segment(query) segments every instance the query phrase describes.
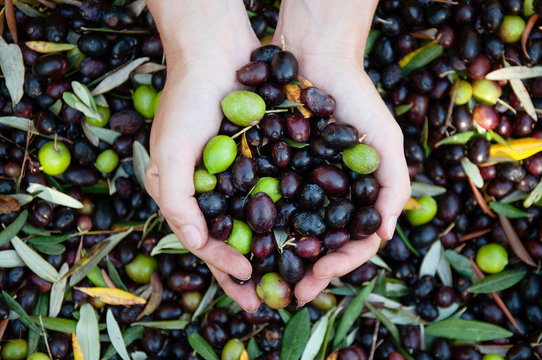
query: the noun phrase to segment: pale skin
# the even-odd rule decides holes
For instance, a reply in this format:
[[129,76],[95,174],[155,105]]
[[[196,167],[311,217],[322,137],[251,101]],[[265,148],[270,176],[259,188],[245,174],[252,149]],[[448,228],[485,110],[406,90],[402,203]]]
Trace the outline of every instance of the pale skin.
[[[252,269],[248,260],[224,242],[209,237],[205,221],[194,197],[193,174],[195,166],[201,162],[201,153],[207,141],[217,133],[222,119],[220,100],[231,91],[242,88],[235,78],[235,72],[250,60],[250,53],[260,45],[250,26],[242,1],[238,0],[219,1],[201,0],[147,0],[148,5],[160,32],[168,64],[167,82],[153,123],[150,142],[150,160],[146,178],[146,189],[160,207],[162,214],[183,245],[206,263],[226,293],[247,311],[256,311],[262,301],[256,296],[254,280],[240,286],[232,281],[228,274],[240,279],[251,278]],[[296,286],[294,293],[299,305],[303,305],[318,295],[329,283],[333,277],[344,275],[367,261],[376,254],[382,239],[387,240],[393,235],[396,221],[411,193],[401,131],[363,69],[363,55],[366,41],[377,0],[354,1],[350,0],[283,0],[273,44],[281,45],[280,36],[284,36],[287,50],[292,52],[298,60],[301,74],[315,85],[335,97],[337,104],[334,116],[338,121],[354,125],[361,134],[367,134],[365,142],[376,148],[381,157],[381,164],[375,175],[381,186],[376,206],[382,215],[383,221],[376,234],[362,240],[351,241],[337,251],[322,257]]]

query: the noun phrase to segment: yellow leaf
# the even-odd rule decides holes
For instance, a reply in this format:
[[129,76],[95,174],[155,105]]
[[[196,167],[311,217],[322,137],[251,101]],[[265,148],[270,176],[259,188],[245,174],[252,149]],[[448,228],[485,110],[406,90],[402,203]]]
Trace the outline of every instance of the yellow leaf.
[[300,75],[297,75],[297,78],[303,88],[313,87],[314,86],[309,80],[305,78]]
[[418,209],[422,207],[415,199],[411,197],[408,201],[404,208],[404,210],[409,210]]
[[243,155],[244,155],[249,158],[253,158],[252,153],[247,141],[246,137],[246,133],[243,133],[242,135],[241,146]]
[[326,360],[337,360],[338,356],[338,352],[336,351],[333,352],[326,357]]
[[491,145],[490,150],[490,156],[492,157],[507,158],[519,161],[527,158],[541,151],[542,151],[542,139],[532,138],[523,138],[519,139],[508,141],[508,146],[497,144]]
[[28,41],[24,43],[26,46],[35,51],[41,53],[52,53],[72,50],[77,47],[75,44],[65,43],[57,43],[42,41]]
[[244,349],[241,354],[239,360],[249,360],[249,358],[248,353],[246,349]]
[[73,354],[74,360],[85,360],[81,347],[78,341],[77,337],[75,333],[72,333],[72,340]]
[[109,305],[124,305],[124,306],[145,304],[146,300],[138,296],[132,294],[126,291],[118,289],[113,289],[105,287],[76,287],[76,289],[88,295],[98,299]]
[[[298,85],[294,84],[286,84],[285,87],[286,95],[287,99],[293,102],[297,103],[301,103],[300,97],[301,89]],[[306,118],[310,118],[312,114],[310,111],[303,106],[299,106],[296,108],[298,108],[302,115]]]
[[399,62],[399,67],[403,68],[417,55],[423,51],[427,48],[434,45],[434,44],[438,44],[436,40],[434,40],[404,56]]

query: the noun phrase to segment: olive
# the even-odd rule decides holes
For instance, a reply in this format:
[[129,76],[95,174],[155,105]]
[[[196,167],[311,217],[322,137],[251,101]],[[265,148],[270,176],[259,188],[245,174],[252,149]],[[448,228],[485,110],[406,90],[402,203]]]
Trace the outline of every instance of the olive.
[[227,208],[226,199],[223,195],[219,193],[214,191],[210,191],[202,194],[198,196],[197,200],[200,209],[206,218],[211,219],[217,216],[225,213]]
[[107,149],[98,155],[96,159],[96,167],[100,172],[105,173],[109,173],[116,169],[119,162],[119,158],[115,151],[111,149]]
[[481,40],[479,34],[470,27],[462,27],[458,32],[457,37],[455,43],[455,48],[458,54],[463,60],[468,61],[473,60],[479,55],[481,46]]
[[486,103],[490,105],[495,105],[502,93],[502,90],[498,83],[490,80],[484,79],[480,79],[473,82],[473,95],[476,100]]
[[439,313],[438,309],[431,301],[427,300],[424,300],[419,302],[416,306],[416,313],[423,319],[429,321],[433,321],[437,318]]
[[255,194],[261,192],[265,193],[270,196],[273,201],[276,202],[280,200],[282,196],[280,192],[280,184],[279,180],[271,177],[261,177],[258,181],[255,187],[251,190],[250,195]]
[[338,151],[341,151],[349,148],[355,145],[358,141],[358,134],[357,129],[350,125],[345,124],[333,123],[329,123],[324,129],[321,133],[322,138],[325,144],[330,147]]
[[16,340],[6,341],[1,350],[2,359],[9,360],[22,360],[26,358],[28,348],[28,344],[26,340],[22,339],[14,339]]
[[318,238],[314,237],[301,237],[296,243],[295,251],[298,256],[305,259],[312,260],[316,260],[322,252],[322,243]]
[[310,133],[310,124],[308,119],[303,116],[299,114],[287,114],[285,121],[286,126],[286,130],[290,138],[297,142],[305,142],[309,139]]
[[126,273],[131,280],[140,284],[145,284],[150,282],[152,272],[158,269],[158,263],[156,259],[152,257],[147,256],[140,253],[136,256],[134,260],[125,266]]
[[508,263],[508,255],[505,248],[499,244],[493,243],[484,245],[479,249],[476,255],[476,262],[482,271],[489,273],[497,273],[502,271]]
[[258,48],[254,50],[251,54],[251,61],[262,61],[268,64],[271,64],[271,62],[274,56],[282,50],[277,46],[275,45],[267,45]]
[[301,188],[302,183],[302,179],[300,175],[293,171],[288,171],[281,176],[279,186],[280,192],[283,197],[287,199],[291,199],[295,197],[299,192]]
[[[290,303],[293,296],[293,292],[290,284],[277,273],[273,272],[270,272],[263,275],[256,287],[256,291],[259,298],[269,307],[273,309],[278,309],[286,307]],[[270,316],[262,314],[259,316],[247,315],[251,318],[256,317],[251,323],[259,323],[262,321],[269,321],[266,319],[262,319]],[[259,309],[263,309],[261,305]],[[245,314],[243,314],[244,318]],[[259,317],[263,318],[259,319]]]
[[378,183],[374,177],[367,175],[363,175],[353,181],[351,185],[351,192],[352,200],[357,204],[361,206],[370,206],[374,204],[378,196],[379,191],[379,187]]
[[424,69],[417,69],[410,74],[409,77],[411,85],[416,92],[423,94],[429,93],[433,89],[434,85],[434,80],[430,72]]
[[112,115],[109,121],[111,129],[119,132],[126,135],[134,135],[141,129],[144,124],[144,120],[140,114],[135,111],[131,110],[122,110],[117,112]]
[[199,169],[195,170],[193,178],[196,193],[202,193],[212,191],[216,186],[217,182],[217,178],[215,175],[211,174],[205,169]]
[[[472,87],[470,83],[464,80],[458,80],[456,91],[456,96],[454,102],[457,105],[464,105],[471,99],[472,93]],[[453,89],[450,92],[450,96],[452,95]]]
[[234,162],[237,151],[237,146],[231,137],[223,135],[218,135],[209,140],[203,151],[203,159],[205,166],[209,172],[209,173],[214,174],[224,171]]
[[291,149],[287,142],[280,140],[272,143],[270,149],[273,162],[277,167],[282,168],[286,167],[290,163],[291,157]]
[[265,62],[261,61],[254,61],[247,64],[242,67],[236,72],[237,80],[243,84],[249,86],[257,86],[262,84],[268,80],[270,75],[270,71],[268,66]]
[[69,345],[68,341],[64,335],[60,334],[55,334],[49,339],[49,343],[50,351],[53,356],[53,359],[57,360],[60,359],[64,359],[68,355],[69,351]]
[[349,200],[342,198],[340,198],[335,200],[328,205],[325,210],[325,224],[333,228],[342,228],[346,227],[349,223],[351,219],[353,214],[354,208],[353,204]]
[[333,96],[330,95],[315,87],[309,87],[302,90],[300,97],[302,103],[314,114],[318,116],[331,116],[335,110],[336,102]]
[[252,243],[252,231],[250,227],[244,222],[240,220],[234,220],[232,230],[230,235],[227,241],[228,244],[237,250],[242,254],[246,254],[250,251]]
[[111,54],[113,60],[118,60],[118,62],[123,63],[128,59],[136,54],[139,44],[138,38],[129,36],[123,37],[117,37],[113,44],[111,48],[110,54]]
[[105,10],[101,20],[104,24],[113,29],[117,29],[128,28],[134,25],[135,21],[134,16],[130,12],[120,7],[115,6]]
[[304,236],[321,236],[325,232],[326,228],[325,222],[320,215],[314,212],[308,211],[301,211],[293,214],[291,221],[294,228],[298,233]]
[[245,126],[254,125],[260,121],[264,115],[265,111],[265,101],[258,95],[252,92],[243,90],[239,90],[229,93],[221,102],[222,110],[227,118],[232,122],[237,125],[245,127]]
[[39,151],[38,156],[41,165],[42,165],[44,173],[51,175],[57,175],[61,174],[69,167],[71,160],[71,155],[69,150],[66,145],[60,142],[49,141],[42,146]]
[[141,47],[140,52],[145,56],[153,58],[160,58],[163,54],[163,45],[160,38],[159,34],[154,34],[144,38],[141,43]]
[[271,140],[277,141],[281,138],[285,130],[284,120],[279,116],[275,114],[268,114],[263,117],[260,125],[263,135]]
[[485,129],[489,130],[493,130],[497,127],[499,120],[499,116],[494,108],[484,103],[478,103],[475,107],[473,113],[473,118],[476,123]]
[[274,203],[270,196],[262,192],[261,193],[257,193],[250,198],[247,205],[247,222],[257,233],[264,233],[271,230],[276,221],[277,211]]
[[212,220],[209,229],[210,235],[215,238],[219,240],[227,240],[231,234],[233,226],[233,218],[229,215],[219,215]]
[[243,192],[249,191],[254,185],[256,181],[257,177],[257,168],[256,164],[254,160],[250,158],[242,157],[233,164],[232,170],[232,174],[233,182],[236,187]]
[[519,41],[523,32],[525,28],[525,22],[521,16],[515,15],[505,15],[503,19],[502,24],[499,29],[499,35],[503,42],[508,43],[513,43]]
[[167,282],[168,286],[171,290],[179,292],[192,291],[200,291],[205,287],[205,281],[203,276],[195,272],[190,272],[190,273],[180,270],[176,270],[168,277]]
[[275,83],[271,82],[266,82],[259,87],[257,91],[260,96],[264,99],[265,103],[269,106],[274,106],[282,103],[285,97],[285,93],[283,88],[279,85]]
[[233,338],[228,341],[224,347],[222,351],[221,358],[221,360],[238,360],[240,357],[243,351],[245,351],[245,348],[242,342],[238,339]]
[[66,74],[70,68],[69,63],[65,55],[60,53],[49,54],[43,55],[39,58],[37,60],[32,67],[32,70],[35,75],[42,79],[60,78]]
[[273,55],[270,65],[271,75],[273,79],[282,85],[286,84],[292,81],[297,77],[298,71],[298,63],[294,55],[287,51],[279,51]]
[[475,137],[470,140],[469,139],[467,155],[470,160],[475,164],[481,164],[487,161],[489,157],[490,145],[489,141],[483,137]]
[[275,235],[271,232],[260,234],[255,234],[251,247],[251,250],[254,255],[259,258],[266,258],[272,254],[275,248]]
[[154,106],[154,100],[157,94],[156,90],[152,87],[147,85],[141,85],[133,92],[132,96],[134,107],[144,118],[148,119],[152,119],[155,113]]
[[107,38],[104,33],[96,32],[90,32],[80,36],[78,40],[78,47],[81,52],[86,55],[90,57],[100,57],[105,55],[109,53],[111,47]]
[[350,225],[350,231],[352,239],[358,239],[373,234],[380,227],[382,219],[380,214],[376,208],[372,207],[363,207],[358,209],[357,209],[352,218]]
[[296,284],[303,278],[304,274],[304,267],[302,259],[292,250],[288,249],[284,249],[278,260],[279,273],[285,280],[291,284]]
[[343,161],[346,166],[352,170],[361,174],[369,174],[375,171],[378,167],[380,162],[380,158],[376,150],[372,147],[368,145],[362,144],[358,144],[350,148],[343,151],[342,156]]
[[348,242],[350,238],[350,235],[348,231],[344,229],[331,229],[326,231],[322,237],[322,242],[324,246],[328,249],[333,250],[337,250]]

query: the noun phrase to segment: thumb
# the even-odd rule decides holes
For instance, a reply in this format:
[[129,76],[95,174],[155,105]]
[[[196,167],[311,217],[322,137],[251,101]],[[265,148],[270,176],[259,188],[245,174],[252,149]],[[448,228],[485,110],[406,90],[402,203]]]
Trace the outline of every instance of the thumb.
[[180,236],[180,240],[187,249],[192,252],[201,248],[206,244],[208,236],[206,223],[202,213],[194,196],[195,191],[193,182],[193,178],[195,163],[195,156],[189,151],[181,150],[180,153],[170,154],[167,156],[160,156],[158,161],[159,173],[159,187],[160,205],[161,211],[170,226]]

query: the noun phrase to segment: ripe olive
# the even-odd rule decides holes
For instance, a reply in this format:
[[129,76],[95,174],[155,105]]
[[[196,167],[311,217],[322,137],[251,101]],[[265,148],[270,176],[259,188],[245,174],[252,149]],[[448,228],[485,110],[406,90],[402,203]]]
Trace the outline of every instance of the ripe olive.
[[247,207],[247,222],[257,233],[264,233],[270,231],[276,222],[277,215],[277,211],[274,203],[270,196],[265,193],[261,192],[252,196],[248,202]]
[[288,83],[292,81],[296,78],[298,71],[298,64],[296,59],[294,55],[287,51],[280,51],[275,54],[272,59],[270,63],[271,75],[278,83],[283,85]]

